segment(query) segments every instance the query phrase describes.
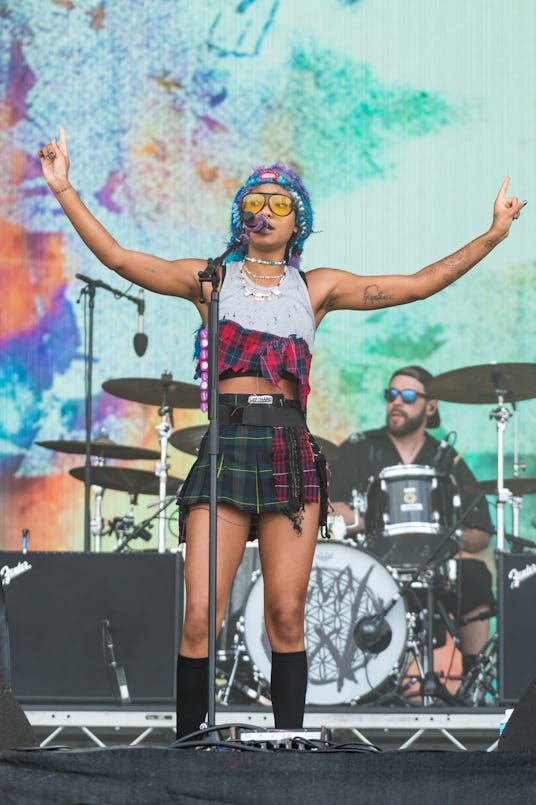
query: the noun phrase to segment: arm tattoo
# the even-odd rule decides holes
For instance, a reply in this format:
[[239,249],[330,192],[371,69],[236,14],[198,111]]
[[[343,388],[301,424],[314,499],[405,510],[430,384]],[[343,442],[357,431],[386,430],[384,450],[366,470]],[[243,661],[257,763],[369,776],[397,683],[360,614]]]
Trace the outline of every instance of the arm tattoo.
[[393,300],[393,295],[388,293],[386,290],[382,290],[378,284],[372,284],[365,287],[363,297],[364,305],[375,305],[375,304],[388,302]]

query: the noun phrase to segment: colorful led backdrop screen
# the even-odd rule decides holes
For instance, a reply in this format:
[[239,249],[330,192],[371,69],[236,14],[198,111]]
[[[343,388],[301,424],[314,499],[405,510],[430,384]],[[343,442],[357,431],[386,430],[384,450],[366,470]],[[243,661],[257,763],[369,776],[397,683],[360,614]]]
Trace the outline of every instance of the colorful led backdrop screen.
[[[129,0],[3,0],[0,10],[0,177],[0,264],[2,273],[0,454],[1,546],[18,550],[23,528],[30,528],[33,550],[82,550],[84,535],[84,485],[67,471],[83,464],[83,457],[44,449],[36,441],[84,439],[89,310],[78,272],[135,298],[138,290],[100,265],[74,235],[42,178],[36,151],[64,126],[69,140],[72,181],[86,203],[121,244],[168,258],[218,255],[225,247],[231,198],[240,181],[257,164],[282,160],[299,169],[311,193],[317,220],[304,254],[304,269],[329,265],[364,274],[409,273],[451,252],[488,228],[494,197],[505,175],[511,175],[511,192],[530,201],[510,237],[471,273],[431,300],[375,313],[332,313],[319,328],[315,349],[309,417],[312,431],[337,444],[352,432],[381,424],[385,415],[381,393],[393,368],[418,361],[435,373],[492,362],[533,362],[536,335],[533,224],[535,157],[534,50],[531,35],[536,18],[533,0],[453,0],[449,3],[426,0],[291,0],[162,0],[152,3]],[[184,383],[193,383],[193,338],[198,316],[187,302],[146,293],[147,352],[138,358],[131,342],[138,325],[136,305],[99,288],[94,299],[92,435],[104,433],[120,444],[157,449],[158,406],[132,402],[103,392],[103,381],[131,377],[158,379],[165,370]],[[455,430],[457,447],[481,480],[497,477],[497,435],[491,404],[443,403],[441,435]],[[520,403],[505,432],[505,476],[512,476],[514,461],[526,463],[526,476],[536,477],[536,398]],[[102,503],[104,520],[131,514],[137,522],[151,515],[154,496],[141,495],[133,506],[126,492],[106,490]],[[169,448],[169,473],[181,479],[194,459],[190,454]],[[176,408],[174,430],[206,422],[200,410]],[[521,535],[532,536],[533,495],[526,495],[521,512]],[[165,544],[176,545],[176,513],[171,505]],[[109,460],[109,464],[153,471],[154,462]],[[104,540],[103,551],[116,548],[113,536]]]

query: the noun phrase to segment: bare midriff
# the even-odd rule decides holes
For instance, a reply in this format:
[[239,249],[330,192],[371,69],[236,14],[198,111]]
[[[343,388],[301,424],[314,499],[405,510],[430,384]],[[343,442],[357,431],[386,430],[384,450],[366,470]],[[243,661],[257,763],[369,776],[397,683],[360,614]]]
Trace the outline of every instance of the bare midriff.
[[219,385],[219,393],[254,394],[268,394],[279,395],[283,394],[285,398],[294,400],[298,399],[298,383],[290,380],[282,379],[277,387],[264,378],[260,377],[245,376],[243,377],[237,376],[220,380]]

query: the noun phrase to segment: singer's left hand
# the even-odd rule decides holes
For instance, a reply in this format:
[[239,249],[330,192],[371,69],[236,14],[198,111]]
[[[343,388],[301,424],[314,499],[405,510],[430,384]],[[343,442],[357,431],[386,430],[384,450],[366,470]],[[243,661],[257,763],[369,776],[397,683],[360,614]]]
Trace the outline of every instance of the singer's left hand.
[[493,220],[491,230],[497,234],[501,240],[507,237],[513,221],[518,219],[523,208],[527,203],[526,199],[521,201],[516,197],[507,197],[507,193],[510,180],[508,175],[503,182],[494,204],[493,213]]

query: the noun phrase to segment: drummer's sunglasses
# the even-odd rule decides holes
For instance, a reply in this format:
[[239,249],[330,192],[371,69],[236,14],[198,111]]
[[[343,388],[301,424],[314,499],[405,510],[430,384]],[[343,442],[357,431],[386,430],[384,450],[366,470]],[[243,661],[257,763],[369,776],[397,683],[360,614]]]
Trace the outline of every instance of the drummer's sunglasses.
[[296,206],[293,199],[285,195],[277,193],[269,193],[256,192],[252,193],[248,193],[242,198],[241,207],[243,212],[258,213],[263,209],[267,202],[270,210],[276,215],[282,217],[288,216]]
[[384,390],[384,397],[387,402],[394,402],[399,395],[404,403],[409,404],[414,404],[418,397],[427,398],[426,394],[410,389],[399,390],[392,387]]

